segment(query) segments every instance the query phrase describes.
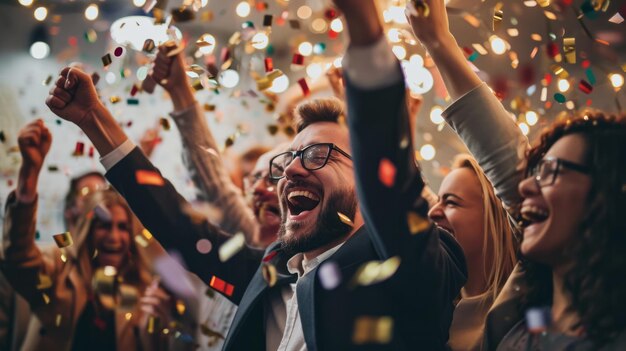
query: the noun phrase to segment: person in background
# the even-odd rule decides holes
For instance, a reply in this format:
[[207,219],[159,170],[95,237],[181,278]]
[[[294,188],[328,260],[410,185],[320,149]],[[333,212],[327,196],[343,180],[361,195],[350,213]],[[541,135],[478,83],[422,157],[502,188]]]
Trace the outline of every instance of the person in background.
[[[84,198],[82,204],[84,212],[78,215],[72,245],[67,245],[69,239],[65,236],[63,248],[54,247],[39,249],[35,244],[35,230],[37,203],[37,187],[38,177],[52,140],[51,135],[40,119],[30,123],[20,131],[18,141],[23,160],[18,179],[16,191],[10,194],[7,204],[3,237],[1,268],[6,278],[30,306],[31,314],[21,350],[61,349],[124,350],[157,349],[164,344],[160,342],[161,334],[147,334],[146,328],[148,316],[142,315],[137,299],[152,282],[146,263],[134,243],[133,236],[140,228],[131,211],[121,197],[112,191],[96,191]],[[91,286],[97,273],[107,266],[113,281],[120,277],[134,298],[128,305],[117,308],[105,302],[115,301],[114,294],[105,299],[104,291],[97,291]],[[156,311],[164,311],[160,306],[166,303],[167,295],[163,295],[163,299],[156,301],[141,300],[141,304],[151,306]],[[161,320],[169,320],[168,315],[163,315]]]
[[260,145],[256,145],[251,147],[244,151],[241,155],[237,157],[237,161],[234,169],[230,172],[233,183],[237,185],[243,191],[245,191],[245,186],[244,181],[246,177],[248,177],[253,170],[259,158],[264,154],[272,150],[265,146]]

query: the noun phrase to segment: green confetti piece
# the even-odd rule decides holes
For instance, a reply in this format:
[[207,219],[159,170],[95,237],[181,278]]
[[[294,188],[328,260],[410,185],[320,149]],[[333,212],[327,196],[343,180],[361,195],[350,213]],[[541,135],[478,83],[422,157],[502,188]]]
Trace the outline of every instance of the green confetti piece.
[[587,77],[590,84],[595,85],[596,81],[596,78],[591,68],[587,68],[585,72]]
[[473,62],[477,59],[479,55],[478,56],[478,52],[474,52],[468,57],[468,61]]
[[139,105],[139,100],[137,99],[133,99],[129,98],[128,100],[127,98],[127,104],[130,105]]
[[566,99],[564,95],[560,93],[556,93],[554,94],[554,98],[557,102],[561,103],[565,103]]

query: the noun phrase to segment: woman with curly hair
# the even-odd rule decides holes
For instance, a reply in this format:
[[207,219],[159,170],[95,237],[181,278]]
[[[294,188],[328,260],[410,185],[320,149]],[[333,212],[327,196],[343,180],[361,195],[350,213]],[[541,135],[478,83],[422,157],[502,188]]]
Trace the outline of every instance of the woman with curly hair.
[[[526,289],[517,289],[523,292],[518,304],[519,312],[526,312],[526,319],[516,323],[500,343],[498,350],[538,349],[543,350],[617,350],[626,348],[626,280],[622,279],[626,263],[626,222],[623,217],[626,212],[626,118],[589,112],[556,124],[543,134],[538,145],[532,148],[528,156],[527,178],[518,186],[523,200],[520,210],[524,232],[521,247]],[[552,323],[537,324],[532,313],[527,312],[534,307],[550,306]]]

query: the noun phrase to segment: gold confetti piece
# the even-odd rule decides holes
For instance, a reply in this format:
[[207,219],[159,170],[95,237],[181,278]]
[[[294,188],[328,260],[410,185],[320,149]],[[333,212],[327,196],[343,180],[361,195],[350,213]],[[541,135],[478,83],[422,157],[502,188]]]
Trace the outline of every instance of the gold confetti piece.
[[351,286],[359,285],[362,286],[367,286],[379,283],[388,279],[395,274],[401,262],[400,258],[398,256],[394,256],[385,261],[370,261],[361,265],[361,266],[357,271],[352,279]]
[[211,104],[205,103],[203,106],[204,110],[208,112],[213,112],[214,110],[215,112],[216,106]]
[[121,98],[118,96],[111,96],[109,99],[109,101],[113,104],[115,104],[121,101]]
[[97,269],[94,273],[92,280],[92,287],[94,291],[98,296],[100,301],[105,307],[109,308],[113,308],[115,305],[115,296],[117,280],[115,274],[116,276],[116,269],[111,266],[106,266]]
[[499,30],[503,19],[503,12],[502,8],[503,8],[503,2],[499,2],[495,5],[494,9],[492,27],[493,31],[495,32]]
[[156,45],[153,39],[147,38],[149,39],[146,39],[143,45],[142,50],[144,52],[151,53],[155,50],[156,46]]
[[551,0],[538,0],[536,1],[539,6],[544,8],[549,6],[551,2]]
[[573,38],[564,38],[563,41],[563,51],[565,55],[566,61],[571,64],[575,64],[576,62],[575,38],[571,37]]
[[132,317],[132,313],[130,312],[125,313],[125,316],[124,316],[127,321],[130,321]]
[[412,211],[409,211],[407,215],[407,220],[409,231],[413,235],[420,233],[426,230],[430,227],[430,223],[427,219]]
[[50,75],[41,83],[45,86],[49,85],[53,77],[54,76]]
[[544,11],[544,15],[547,16],[545,17],[551,20],[557,20],[557,16],[552,12],[548,11]]
[[62,248],[61,251],[62,249],[61,253],[60,258],[63,263],[66,263],[67,262],[67,258],[64,251],[63,250]]
[[550,69],[553,73],[555,75],[562,79],[565,79],[569,77],[569,75],[567,71],[562,67],[561,66],[556,64],[552,64],[550,67]]
[[178,299],[176,301],[176,310],[178,314],[182,316],[185,312],[186,310],[186,306],[184,302],[182,300]]
[[264,279],[270,288],[274,286],[276,284],[277,280],[277,272],[276,268],[273,264],[269,263],[263,263],[262,268],[262,275]]
[[361,316],[356,319],[352,339],[353,343],[359,345],[370,343],[386,344],[391,341],[393,334],[393,318],[386,316],[381,317],[367,316]]
[[427,4],[421,0],[411,0],[407,5],[407,9],[409,12],[411,16],[418,17],[428,17],[430,13],[430,9],[428,5],[429,4]]
[[244,247],[245,243],[245,237],[242,233],[238,233],[232,237],[221,245],[218,252],[218,255],[221,262],[225,262],[237,253]]
[[478,28],[481,26],[481,22],[474,16],[468,13],[466,13],[463,15],[463,19],[469,24],[473,27]]
[[146,329],[149,334],[153,334],[155,329],[155,325],[157,324],[157,320],[158,318],[154,316],[149,316],[148,319],[148,321]]
[[42,293],[42,297],[45,304],[49,304],[50,302],[50,298],[46,293]]
[[61,314],[57,314],[55,320],[55,324],[58,328],[60,325],[62,320],[62,316]]
[[37,286],[35,287],[39,290],[42,290],[50,288],[52,285],[52,281],[50,277],[50,276],[47,275],[42,273],[39,273],[38,278],[39,276],[39,282]]
[[139,291],[133,286],[126,284],[120,284],[119,289],[119,305],[118,307],[122,310],[133,310],[139,300]]
[[145,239],[145,238],[139,235],[136,235],[134,238],[136,243],[142,247],[142,248],[146,248],[150,245],[149,244]]
[[63,248],[71,246],[73,243],[72,237],[70,233],[71,232],[67,232],[59,234],[53,235],[53,238],[59,248]]
[[337,212],[338,217],[342,223],[343,223],[351,227],[354,227],[354,224],[352,220],[346,215],[340,212]]
[[112,59],[110,54],[108,53],[101,58],[104,67],[105,67],[109,66],[112,62]]

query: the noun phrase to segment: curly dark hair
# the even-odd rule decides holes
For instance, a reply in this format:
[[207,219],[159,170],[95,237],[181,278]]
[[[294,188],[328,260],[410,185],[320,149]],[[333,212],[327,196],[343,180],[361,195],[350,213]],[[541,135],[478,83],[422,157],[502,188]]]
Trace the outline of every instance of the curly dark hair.
[[[565,254],[572,259],[573,264],[566,273],[564,279],[564,288],[572,295],[572,303],[569,310],[578,314],[580,320],[576,327],[583,327],[589,339],[598,347],[609,342],[626,329],[626,280],[623,273],[626,268],[626,222],[624,218],[626,211],[626,116],[607,115],[597,111],[587,111],[577,116],[555,124],[541,135],[539,143],[529,151],[528,157],[527,174],[533,169],[555,142],[565,135],[580,134],[586,139],[586,147],[585,164],[591,167],[592,185],[587,198],[588,210],[585,218],[583,218],[574,239],[564,249]],[[552,301],[552,271],[548,266],[523,258],[522,263],[526,271],[528,291],[520,307],[524,310],[532,306],[550,305]]]

